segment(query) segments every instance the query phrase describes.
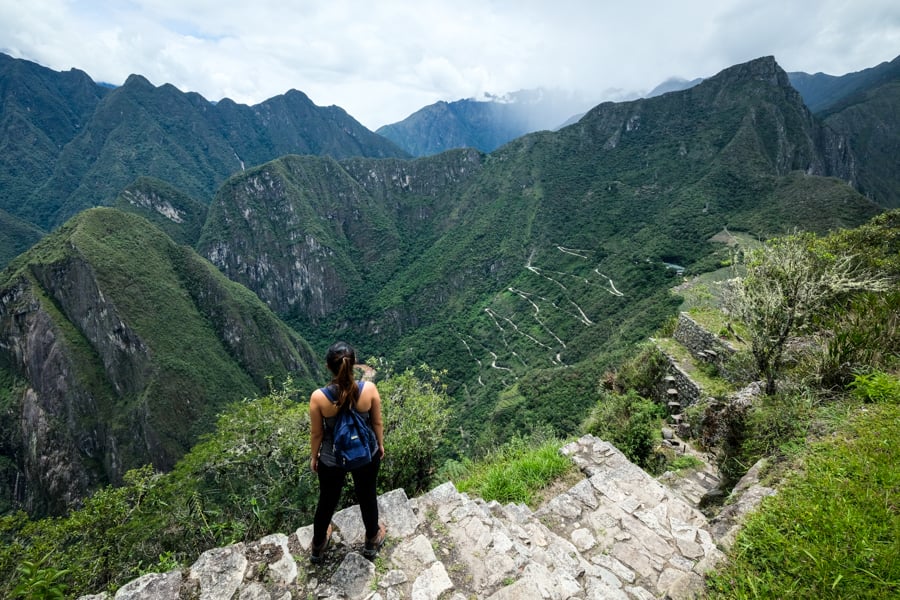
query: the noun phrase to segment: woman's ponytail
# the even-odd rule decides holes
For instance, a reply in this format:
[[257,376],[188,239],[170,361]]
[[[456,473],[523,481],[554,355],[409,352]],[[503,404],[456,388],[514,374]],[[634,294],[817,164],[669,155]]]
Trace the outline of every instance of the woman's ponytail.
[[359,390],[354,377],[355,351],[350,345],[343,342],[336,342],[329,349],[326,355],[326,362],[333,375],[332,383],[338,387],[338,400],[337,405],[340,411],[349,401],[351,406],[355,406],[359,395]]

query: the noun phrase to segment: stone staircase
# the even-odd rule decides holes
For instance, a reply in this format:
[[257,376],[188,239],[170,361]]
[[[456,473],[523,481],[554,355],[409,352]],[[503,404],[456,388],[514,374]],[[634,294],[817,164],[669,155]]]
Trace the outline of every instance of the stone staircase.
[[[120,588],[114,599],[289,600],[305,599],[426,600],[598,599],[637,600],[692,598],[703,590],[703,574],[722,558],[706,518],[689,499],[698,494],[674,490],[645,473],[610,444],[588,435],[562,449],[582,470],[586,478],[534,511],[523,505],[488,502],[459,492],[448,482],[419,497],[409,500],[401,489],[379,497],[380,514],[388,529],[388,541],[374,562],[361,557],[364,529],[356,505],[334,516],[335,533],[323,564],[314,567],[308,560],[312,526],[302,527],[290,535],[274,534],[260,540],[207,551],[191,566],[181,571],[147,575]],[[106,593],[80,600],[110,599]]]

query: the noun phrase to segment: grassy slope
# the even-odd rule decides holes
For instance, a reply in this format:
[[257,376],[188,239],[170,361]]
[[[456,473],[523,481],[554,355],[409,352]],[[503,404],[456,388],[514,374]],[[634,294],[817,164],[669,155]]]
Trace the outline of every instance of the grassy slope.
[[834,433],[810,444],[792,466],[793,471],[776,495],[764,501],[759,511],[749,519],[738,538],[728,566],[712,577],[710,597],[726,599],[775,598],[889,598],[900,594],[900,482],[900,447],[894,442],[900,435],[900,405],[892,404],[857,406]]

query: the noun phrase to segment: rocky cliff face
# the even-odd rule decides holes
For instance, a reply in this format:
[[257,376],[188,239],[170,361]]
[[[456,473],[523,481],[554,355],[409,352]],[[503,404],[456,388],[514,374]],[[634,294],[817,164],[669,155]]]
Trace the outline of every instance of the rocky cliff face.
[[438,235],[451,208],[440,200],[479,173],[483,157],[475,151],[467,150],[415,161],[356,159],[339,162],[326,158],[287,156],[233,179],[221,189],[212,205],[197,249],[232,279],[255,291],[275,312],[318,323],[348,304],[348,293],[365,285],[377,286],[408,261],[406,254],[413,253]]
[[[16,420],[3,429],[14,435],[9,447],[14,461],[14,473],[5,473],[7,485],[15,480],[14,487],[4,490],[6,497],[33,513],[59,512],[74,502],[100,480],[100,473],[85,468],[84,462],[98,457],[108,441],[97,427],[78,432],[77,423],[97,412],[93,394],[77,382],[78,358],[70,350],[63,331],[35,292],[33,282],[21,277],[14,285],[6,287],[0,297],[0,349],[4,364],[15,369],[28,383],[14,407],[16,412],[5,417]],[[115,468],[115,451],[109,453],[109,464]]]
[[251,292],[229,281],[189,249],[177,246],[143,219],[108,209],[88,211],[18,259],[0,278],[0,367],[6,375],[0,429],[12,437],[4,446],[3,498],[35,515],[60,514],[100,484],[119,482],[126,470],[150,463],[162,469],[170,467],[212,423],[220,407],[265,389],[267,377],[279,378],[291,374],[309,385],[318,369],[307,345],[275,318]]
[[834,169],[833,174],[850,183],[869,198],[881,206],[891,208],[900,207],[900,176],[896,167],[896,157],[900,149],[900,128],[896,125],[900,119],[900,59],[898,59],[891,79],[848,98],[831,109],[824,117],[825,129],[830,132],[829,142],[835,149],[834,155],[847,157]]

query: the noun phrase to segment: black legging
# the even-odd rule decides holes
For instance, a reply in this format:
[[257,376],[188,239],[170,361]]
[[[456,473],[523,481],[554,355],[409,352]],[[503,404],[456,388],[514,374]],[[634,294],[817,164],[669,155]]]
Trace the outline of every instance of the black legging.
[[[314,519],[313,544],[318,546],[324,542],[328,527],[339,502],[347,471],[343,468],[327,466],[319,462],[317,470],[320,487],[319,499]],[[371,463],[350,472],[354,483],[355,492],[358,500],[367,538],[374,538],[379,531],[376,483],[381,458],[375,457]]]

